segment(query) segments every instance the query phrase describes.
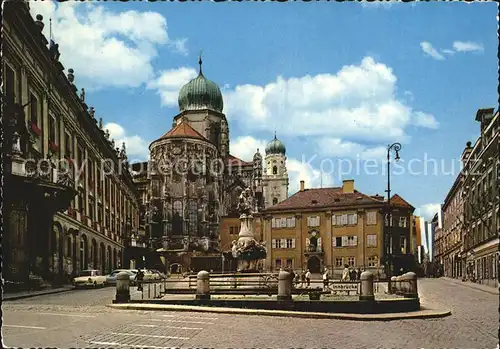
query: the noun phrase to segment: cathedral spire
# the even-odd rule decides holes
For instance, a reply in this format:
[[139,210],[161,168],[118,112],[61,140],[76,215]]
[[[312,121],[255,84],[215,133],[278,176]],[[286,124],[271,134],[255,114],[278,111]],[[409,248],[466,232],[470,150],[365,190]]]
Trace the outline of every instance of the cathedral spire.
[[198,60],[199,66],[199,75],[202,76],[203,76],[202,69],[202,62],[203,64],[202,57],[202,50],[200,50],[199,61]]

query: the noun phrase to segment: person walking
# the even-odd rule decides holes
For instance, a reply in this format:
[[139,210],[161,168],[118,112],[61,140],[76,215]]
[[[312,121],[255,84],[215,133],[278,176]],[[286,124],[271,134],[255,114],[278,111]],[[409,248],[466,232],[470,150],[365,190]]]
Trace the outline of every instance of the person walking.
[[329,282],[329,273],[327,269],[325,269],[325,272],[323,274],[323,287],[324,291],[328,290]]
[[348,281],[349,279],[349,270],[347,264],[346,266],[345,264],[344,269],[342,273],[342,281]]
[[139,268],[136,275],[135,279],[137,286],[137,290],[139,291],[143,291],[143,285],[144,275],[143,271]]
[[356,272],[356,280],[359,281],[360,279],[361,274],[362,272],[360,268],[358,267],[357,271]]
[[306,282],[306,286],[309,287],[310,287],[311,277],[311,273],[309,269],[307,269],[307,271],[305,275]]
[[301,283],[301,288],[304,287],[304,283],[305,285],[306,278],[304,270],[302,270],[300,275]]

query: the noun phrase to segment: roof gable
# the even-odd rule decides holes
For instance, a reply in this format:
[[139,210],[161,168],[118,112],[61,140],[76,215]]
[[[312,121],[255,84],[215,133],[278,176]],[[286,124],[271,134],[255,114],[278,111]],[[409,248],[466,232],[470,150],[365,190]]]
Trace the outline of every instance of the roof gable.
[[206,138],[193,128],[187,123],[185,122],[181,122],[169,131],[162,136],[161,135],[160,139],[167,138],[181,138],[185,137],[201,139],[206,141]]
[[394,206],[403,207],[414,210],[415,208],[405,200],[397,194],[394,194],[391,198],[391,206]]
[[253,166],[253,162],[247,162],[240,159],[232,155],[228,155],[228,156],[226,159],[227,164],[233,165],[248,166]]
[[273,206],[270,207],[265,211],[284,210],[311,209],[316,207],[320,208],[329,207],[338,207],[360,205],[368,205],[372,204],[381,206],[384,203],[356,190],[352,193],[343,193],[342,188],[340,187],[333,187],[331,188],[325,188],[305,189],[294,194],[283,201]]

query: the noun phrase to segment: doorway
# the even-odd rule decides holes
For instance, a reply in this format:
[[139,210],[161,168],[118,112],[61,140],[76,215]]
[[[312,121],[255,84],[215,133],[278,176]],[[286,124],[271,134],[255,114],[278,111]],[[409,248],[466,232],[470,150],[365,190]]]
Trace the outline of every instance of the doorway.
[[307,263],[307,267],[311,273],[321,273],[321,263],[320,259],[316,256],[312,256],[308,259]]

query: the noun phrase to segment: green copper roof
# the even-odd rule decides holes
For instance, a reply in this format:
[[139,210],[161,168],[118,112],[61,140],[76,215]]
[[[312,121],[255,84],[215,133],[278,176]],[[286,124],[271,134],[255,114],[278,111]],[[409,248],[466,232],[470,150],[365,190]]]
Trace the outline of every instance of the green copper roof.
[[200,68],[199,75],[182,87],[179,94],[178,101],[180,111],[208,109],[222,112],[223,108],[223,101],[222,94],[216,83],[205,78],[202,72],[201,67],[202,62],[200,57],[199,65],[200,63]]
[[283,142],[277,139],[276,135],[275,133],[274,139],[270,142],[268,144],[265,150],[266,154],[267,155],[276,154],[280,154],[285,155],[286,151],[286,148]]

